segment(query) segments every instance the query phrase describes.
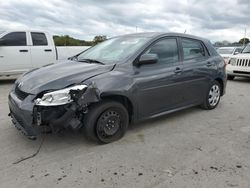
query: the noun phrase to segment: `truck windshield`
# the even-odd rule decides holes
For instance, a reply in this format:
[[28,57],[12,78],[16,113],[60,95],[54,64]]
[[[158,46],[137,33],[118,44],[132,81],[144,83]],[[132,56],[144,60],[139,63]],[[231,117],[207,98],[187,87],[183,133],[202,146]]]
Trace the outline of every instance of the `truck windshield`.
[[123,37],[118,37],[107,40],[85,51],[79,55],[78,54],[77,60],[80,61],[85,59],[89,59],[96,60],[105,64],[113,63],[119,61],[121,61],[129,57],[137,50],[141,47],[147,42],[149,38],[143,37],[138,37],[127,36]]
[[250,45],[248,45],[243,49],[242,53],[250,53]]

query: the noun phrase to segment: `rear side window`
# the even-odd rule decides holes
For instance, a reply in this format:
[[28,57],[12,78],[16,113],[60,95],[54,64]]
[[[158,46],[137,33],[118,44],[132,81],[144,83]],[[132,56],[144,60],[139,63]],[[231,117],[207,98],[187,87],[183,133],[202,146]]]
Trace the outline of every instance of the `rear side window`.
[[201,42],[197,40],[187,39],[182,39],[181,42],[182,40],[183,54],[184,60],[192,59],[197,58],[203,57],[205,56],[205,52],[203,46]]
[[24,32],[12,32],[8,34],[7,34],[1,38],[4,40],[1,41],[1,45],[4,46],[25,46],[27,45],[26,38],[26,33]]
[[177,41],[177,40],[173,38],[168,38],[170,39],[163,39],[157,42],[150,47],[146,52],[147,53],[157,54],[159,59],[158,58],[158,63],[162,63],[166,64],[178,62],[179,58],[178,54]]
[[31,33],[32,41],[34,46],[44,46],[48,45],[47,39],[45,34],[44,33],[32,32]]

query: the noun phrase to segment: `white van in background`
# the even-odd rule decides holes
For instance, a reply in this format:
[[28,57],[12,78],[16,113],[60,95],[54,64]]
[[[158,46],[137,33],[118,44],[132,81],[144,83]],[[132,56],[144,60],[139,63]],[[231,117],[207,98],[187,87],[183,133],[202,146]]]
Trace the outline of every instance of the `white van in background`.
[[[41,67],[48,64],[56,63],[58,59],[60,60],[64,60],[71,56],[75,55],[88,48],[89,47],[84,46],[80,47],[59,47],[59,51],[55,46],[52,34],[51,36],[47,31],[37,31],[10,31],[0,32],[0,79],[6,77],[18,75],[23,73],[31,69]],[[57,54],[58,52],[62,54]]]

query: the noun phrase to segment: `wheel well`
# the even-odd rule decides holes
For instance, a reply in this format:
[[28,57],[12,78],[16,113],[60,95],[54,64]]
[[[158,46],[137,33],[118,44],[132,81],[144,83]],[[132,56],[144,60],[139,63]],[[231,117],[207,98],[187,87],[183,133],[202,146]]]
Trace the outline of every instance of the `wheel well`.
[[223,95],[224,91],[224,85],[222,79],[218,78],[216,79],[215,79],[220,85],[221,87],[221,91],[222,89],[221,95]]
[[128,112],[129,116],[129,121],[131,122],[134,111],[132,103],[127,97],[119,95],[107,95],[109,96],[105,96],[101,97],[102,100],[106,100],[107,99],[111,100],[116,101],[124,105]]

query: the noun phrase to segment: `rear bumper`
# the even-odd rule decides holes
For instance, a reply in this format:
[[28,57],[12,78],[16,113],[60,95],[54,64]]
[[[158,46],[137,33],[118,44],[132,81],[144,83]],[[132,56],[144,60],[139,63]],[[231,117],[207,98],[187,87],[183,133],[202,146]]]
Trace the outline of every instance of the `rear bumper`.
[[40,131],[39,131],[38,127],[33,124],[33,109],[34,105],[32,101],[33,100],[32,95],[28,96],[24,101],[19,100],[16,96],[12,90],[9,95],[8,106],[9,104],[10,113],[9,115],[11,116],[13,124],[14,124],[16,128],[29,138],[35,139],[34,138],[38,135]]

